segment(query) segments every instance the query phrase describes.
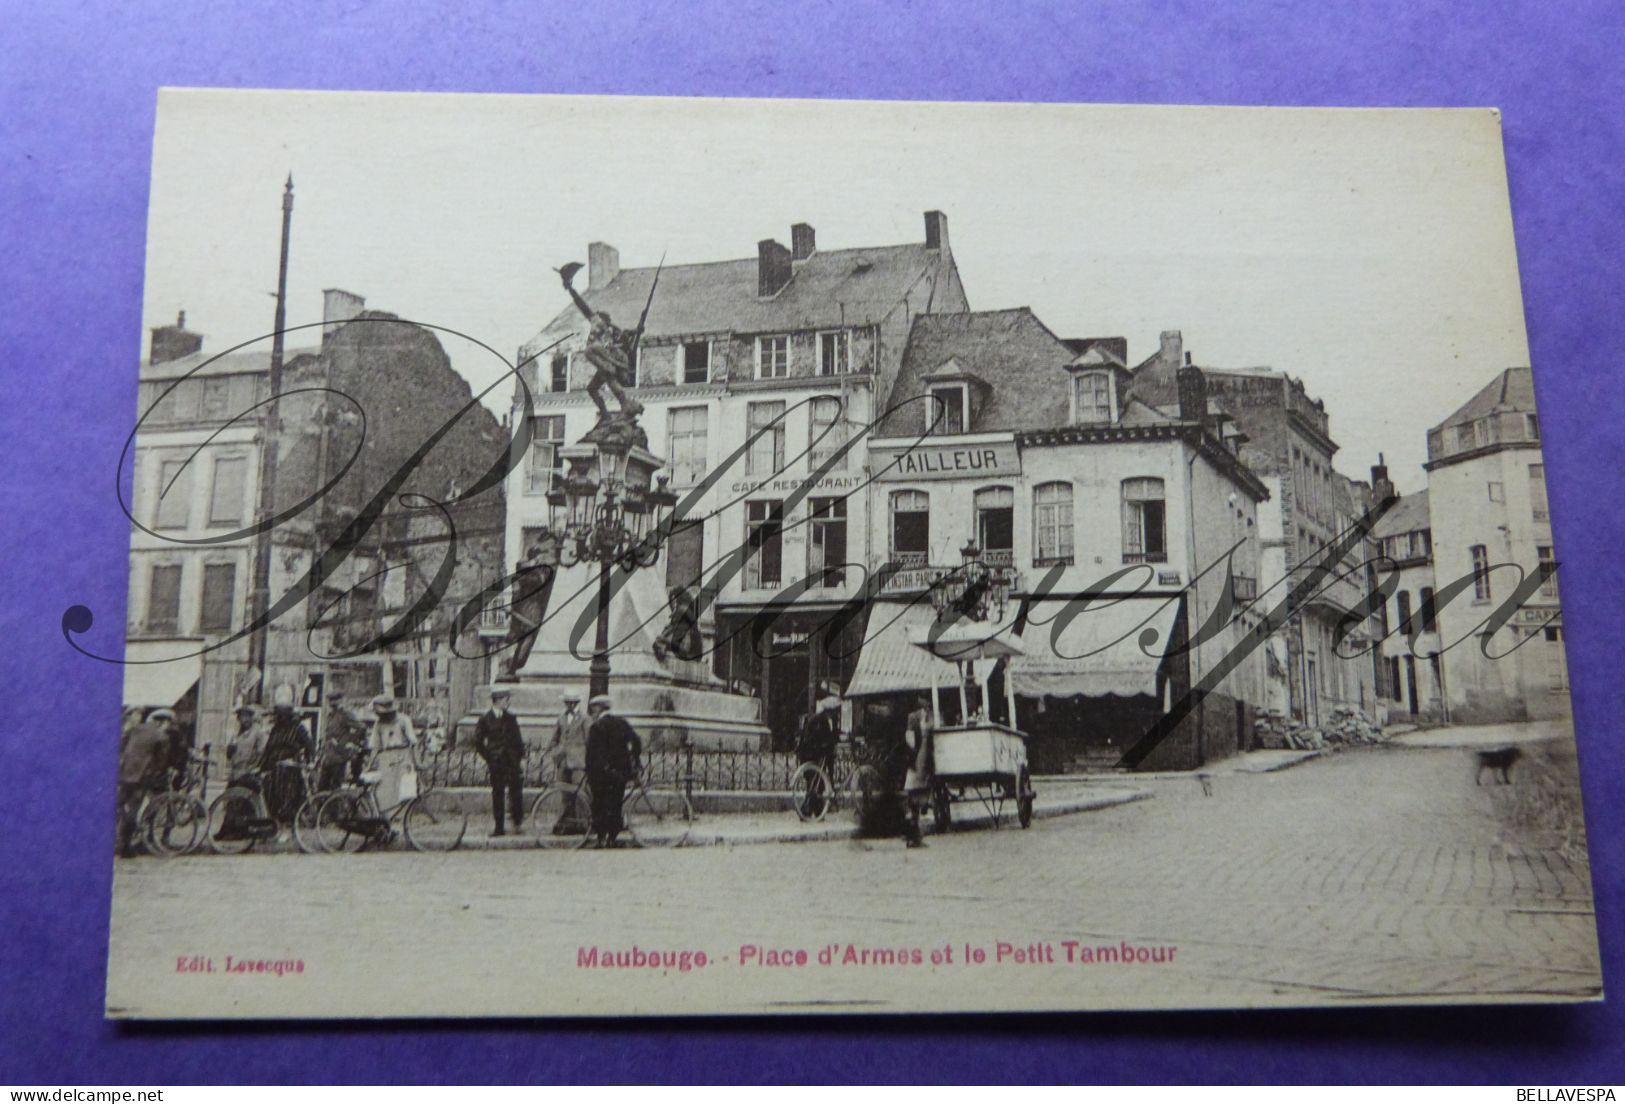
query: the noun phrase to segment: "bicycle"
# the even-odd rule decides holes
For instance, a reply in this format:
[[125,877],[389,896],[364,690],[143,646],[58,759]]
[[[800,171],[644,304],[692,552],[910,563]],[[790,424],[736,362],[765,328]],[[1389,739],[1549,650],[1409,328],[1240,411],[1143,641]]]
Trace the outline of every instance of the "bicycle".
[[319,850],[332,853],[352,853],[370,845],[385,846],[395,838],[394,823],[399,822],[408,846],[418,852],[449,852],[459,847],[467,831],[468,817],[448,790],[431,788],[413,794],[385,810],[379,804],[377,793],[381,772],[364,771],[360,788],[344,788],[332,792],[321,804],[316,817],[315,834]]
[[[681,846],[686,840],[696,818],[687,789],[650,789],[644,772],[629,780],[622,806],[623,832],[630,837],[632,846],[645,849]],[[595,840],[591,830],[592,793],[584,772],[578,771],[575,781],[547,781],[530,808],[530,824],[544,847],[551,838],[581,837],[571,847],[576,850],[586,847]]]
[[217,854],[242,854],[253,848],[257,842],[277,839],[284,827],[296,830],[299,817],[297,808],[292,820],[286,825],[271,813],[264,794],[265,786],[273,771],[282,767],[296,767],[300,770],[306,793],[310,787],[310,768],[308,764],[282,759],[270,768],[254,772],[255,785],[246,785],[239,781],[231,783],[209,806],[207,840],[212,851]]
[[839,808],[844,800],[851,800],[861,812],[872,798],[885,790],[878,750],[870,748],[867,741],[859,737],[850,741],[849,754],[843,757],[838,750],[834,758],[834,775],[818,760],[803,761],[792,774],[790,789],[792,806],[801,821],[820,821],[831,811]]
[[205,744],[201,755],[189,750],[187,765],[178,786],[171,777],[167,789],[144,796],[136,814],[137,828],[150,853],[163,858],[173,858],[191,853],[204,841],[208,826],[207,787],[210,746]]
[[[339,793],[359,793],[360,782],[346,784],[341,780],[340,785],[326,789],[319,789],[322,771],[318,765],[307,770],[307,797],[296,812],[293,824],[293,833],[296,844],[303,853],[327,853],[317,829],[317,820],[321,806],[329,798]],[[351,763],[345,763],[345,775],[350,774]]]

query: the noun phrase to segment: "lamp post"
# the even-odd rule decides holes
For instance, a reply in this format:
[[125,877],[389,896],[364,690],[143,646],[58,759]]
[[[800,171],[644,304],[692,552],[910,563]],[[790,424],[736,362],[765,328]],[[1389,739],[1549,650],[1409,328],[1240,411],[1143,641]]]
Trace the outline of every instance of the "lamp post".
[[612,571],[616,568],[628,573],[657,564],[669,512],[678,499],[667,487],[668,476],[654,477],[663,462],[639,442],[642,435],[625,432],[612,423],[603,423],[578,444],[559,450],[568,468],[548,494],[550,529],[547,538],[556,544],[557,564],[568,567],[580,562],[600,564],[594,649],[589,669],[589,696],[604,694],[609,690],[609,607]]

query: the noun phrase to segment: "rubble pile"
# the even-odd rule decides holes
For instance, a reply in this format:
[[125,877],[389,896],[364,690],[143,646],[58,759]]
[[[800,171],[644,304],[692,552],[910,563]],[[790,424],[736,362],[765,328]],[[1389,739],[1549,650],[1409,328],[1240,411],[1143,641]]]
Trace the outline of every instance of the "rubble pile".
[[1381,728],[1357,709],[1341,707],[1333,710],[1328,723],[1321,727],[1309,726],[1274,709],[1259,714],[1255,724],[1255,734],[1259,747],[1274,749],[1319,750],[1332,746],[1374,743],[1384,740]]

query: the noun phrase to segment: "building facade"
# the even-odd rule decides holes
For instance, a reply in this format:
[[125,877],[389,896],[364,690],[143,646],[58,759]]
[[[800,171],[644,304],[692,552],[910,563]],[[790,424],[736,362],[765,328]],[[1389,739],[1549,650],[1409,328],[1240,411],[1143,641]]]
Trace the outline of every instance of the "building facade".
[[[1393,595],[1384,599],[1379,621],[1380,639],[1376,654],[1379,665],[1378,696],[1387,703],[1388,720],[1405,719],[1422,722],[1449,721],[1438,621],[1429,492],[1401,496],[1378,521],[1373,531],[1381,571],[1393,573]],[[1385,465],[1373,467],[1373,485],[1391,490]]]
[[[1371,718],[1376,704],[1374,667],[1368,651],[1370,628],[1358,614],[1366,592],[1366,567],[1372,552],[1369,536],[1360,526],[1359,495],[1331,466],[1339,445],[1329,436],[1329,420],[1323,403],[1309,396],[1300,381],[1270,368],[1220,369],[1202,367],[1214,403],[1234,419],[1244,439],[1239,456],[1270,490],[1269,502],[1260,510],[1262,562],[1260,585],[1268,607],[1281,603],[1292,589],[1311,581],[1322,564],[1334,568],[1306,591],[1306,602],[1266,644],[1266,709],[1310,727],[1328,724],[1337,710],[1355,710]],[[1177,390],[1174,381],[1180,364],[1188,361],[1179,331],[1163,333],[1158,352],[1134,370],[1135,386],[1148,396],[1168,397]],[[1328,564],[1328,549],[1342,542],[1347,552]]]
[[[961,546],[973,545],[978,559],[1009,572],[1008,617],[1027,651],[994,675],[991,686],[1013,679],[1020,728],[1027,733],[1036,770],[1053,771],[1122,763],[1147,769],[1193,767],[1246,747],[1262,691],[1261,656],[1246,652],[1236,668],[1214,679],[1203,704],[1149,751],[1141,742],[1192,688],[1211,676],[1257,624],[1251,611],[1218,612],[1229,574],[1239,604],[1254,598],[1259,568],[1258,509],[1268,492],[1236,455],[1240,443],[1223,412],[1210,411],[1203,374],[1193,369],[1180,376],[1171,406],[1159,408],[1140,397],[1124,364],[1122,339],[1061,339],[1025,309],[917,317],[881,436],[870,441],[871,564],[890,573],[871,615],[858,669],[846,692],[881,726],[894,720],[930,674],[931,658],[909,643],[935,616],[925,596],[933,579],[961,564]],[[1000,689],[988,704],[998,720]],[[945,664],[939,678],[959,677]]]
[[[270,395],[268,349],[209,356],[183,321],[154,331],[151,357],[141,370],[141,414],[135,447],[130,605],[126,705],[182,705],[202,743],[231,730],[231,712],[242,700],[270,699],[264,688],[291,684],[315,726],[327,692],[340,689],[361,698],[390,692],[425,726],[445,726],[470,707],[489,671],[474,627],[455,624],[458,609],[501,572],[502,487],[466,501],[450,502],[505,456],[506,437],[493,415],[477,405],[433,333],[382,312],[366,311],[362,298],[336,289],[326,292],[319,344],[285,351],[276,429],[268,434],[264,402]],[[291,514],[271,531],[268,568],[272,606],[308,584],[313,569],[385,484],[443,423],[459,422],[421,461],[342,557],[264,633],[264,672],[250,670],[249,625],[258,548],[250,528],[260,517],[261,469],[268,446],[276,449],[272,511]],[[442,580],[433,612],[385,639],[428,588],[448,550],[445,515],[457,525],[457,567]],[[445,504],[440,509],[410,507],[414,495]]]
[[1428,499],[1445,688],[1451,720],[1464,723],[1567,715],[1571,709],[1556,576],[1551,575],[1505,625],[1486,639],[1483,624],[1529,572],[1556,564],[1531,372],[1527,367],[1503,370],[1462,407],[1428,432]]
[[[679,499],[676,522],[657,569],[661,592],[681,587],[699,592],[705,675],[756,699],[776,745],[787,745],[824,686],[846,684],[855,658],[845,641],[828,640],[830,615],[862,592],[868,555],[863,435],[896,376],[914,317],[968,307],[951,248],[944,214],[926,212],[923,241],[898,245],[822,250],[811,225],[793,225],[790,246],[762,240],[754,258],[662,267],[621,268],[617,249],[600,242],[589,245],[585,302],[628,329],[648,310],[631,395],[644,407],[640,422]],[[519,352],[534,417],[532,444],[510,477],[506,541],[509,569],[551,519],[546,495],[563,466],[558,450],[579,440],[596,422],[597,412],[584,390],[593,372],[582,353],[587,322],[573,305],[557,315]],[[627,588],[638,619],[658,629],[662,594],[635,582]],[[566,598],[559,598],[560,620],[573,620]],[[514,417],[524,413],[523,392],[515,393]]]

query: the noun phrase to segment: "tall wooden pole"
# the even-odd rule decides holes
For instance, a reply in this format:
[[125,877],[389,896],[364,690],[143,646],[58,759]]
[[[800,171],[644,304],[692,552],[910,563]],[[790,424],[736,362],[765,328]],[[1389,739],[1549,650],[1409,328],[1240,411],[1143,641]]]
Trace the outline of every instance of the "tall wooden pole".
[[[283,192],[280,259],[269,370],[269,397],[264,409],[260,447],[260,473],[258,499],[260,521],[264,525],[274,515],[278,440],[279,436],[278,409],[284,354],[285,305],[293,193],[293,184],[290,172]],[[251,616],[257,622],[271,607],[270,579],[273,554],[272,529],[268,524],[256,537],[254,568],[255,572]],[[258,674],[255,695],[262,704],[268,700],[267,644],[268,626],[260,625],[250,634],[249,669]]]

